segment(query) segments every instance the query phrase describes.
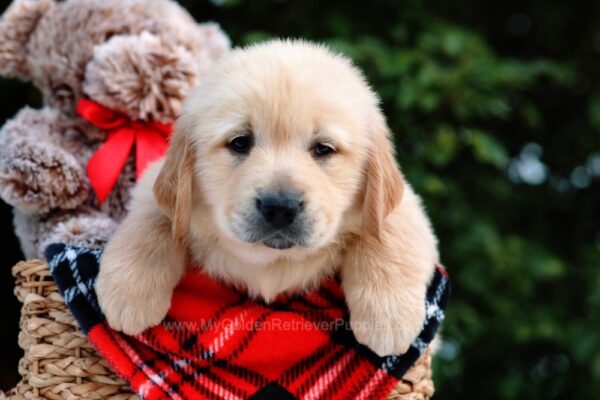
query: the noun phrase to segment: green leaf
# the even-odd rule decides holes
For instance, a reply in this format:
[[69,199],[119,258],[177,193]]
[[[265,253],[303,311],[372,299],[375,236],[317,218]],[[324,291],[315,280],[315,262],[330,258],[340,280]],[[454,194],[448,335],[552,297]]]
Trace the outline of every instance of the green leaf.
[[471,146],[472,152],[477,160],[483,163],[490,164],[498,168],[502,168],[506,167],[509,158],[505,148],[499,141],[489,134],[483,131],[471,129],[465,131],[465,135],[464,135],[466,143]]

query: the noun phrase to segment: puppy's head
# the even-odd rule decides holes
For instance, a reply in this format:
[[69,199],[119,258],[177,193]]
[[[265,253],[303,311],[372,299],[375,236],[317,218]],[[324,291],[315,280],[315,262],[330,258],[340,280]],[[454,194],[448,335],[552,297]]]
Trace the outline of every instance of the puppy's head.
[[356,68],[346,59],[322,47],[303,42],[275,41],[234,52],[214,68],[188,101],[178,122],[164,166],[155,185],[155,195],[161,207],[172,220],[176,237],[194,228],[193,213],[198,210],[204,219],[213,219],[221,239],[243,252],[250,250],[273,257],[311,252],[333,242],[353,225],[363,234],[378,236],[383,219],[399,203],[402,193],[402,178],[395,163],[386,125],[378,105],[378,100]]

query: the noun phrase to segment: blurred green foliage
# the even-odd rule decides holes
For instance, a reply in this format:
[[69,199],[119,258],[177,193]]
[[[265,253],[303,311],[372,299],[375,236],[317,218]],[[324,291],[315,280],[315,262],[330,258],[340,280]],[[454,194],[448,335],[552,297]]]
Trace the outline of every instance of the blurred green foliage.
[[454,290],[444,330],[445,340],[434,366],[439,399],[592,399],[600,390],[600,168],[600,84],[596,79],[600,70],[600,4],[594,2],[548,0],[488,2],[450,2],[421,0],[362,2],[335,0],[326,2],[267,0],[215,0],[211,3],[180,0],[199,20],[213,19],[220,22],[238,46],[274,37],[301,37],[324,42],[355,59],[381,97],[383,107],[395,136],[400,164],[409,181],[423,197],[439,237],[442,258],[450,272]]

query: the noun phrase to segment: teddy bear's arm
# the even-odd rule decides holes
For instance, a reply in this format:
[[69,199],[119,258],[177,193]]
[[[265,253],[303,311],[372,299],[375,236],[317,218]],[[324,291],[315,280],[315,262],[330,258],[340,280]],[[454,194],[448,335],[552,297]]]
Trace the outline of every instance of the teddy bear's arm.
[[54,209],[72,209],[84,202],[88,195],[87,179],[82,165],[73,154],[61,147],[59,138],[63,136],[58,130],[57,123],[58,113],[48,108],[37,110],[26,108],[19,112],[16,117],[5,124],[0,131],[0,197],[8,203],[26,213],[44,213]]

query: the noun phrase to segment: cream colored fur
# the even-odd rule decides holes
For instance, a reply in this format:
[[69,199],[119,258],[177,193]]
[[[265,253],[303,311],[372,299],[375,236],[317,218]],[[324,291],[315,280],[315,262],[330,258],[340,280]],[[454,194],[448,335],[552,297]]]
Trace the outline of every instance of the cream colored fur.
[[[172,291],[188,265],[196,265],[215,278],[235,284],[268,301],[281,293],[306,290],[318,284],[322,278],[340,271],[351,318],[351,325],[358,340],[380,355],[405,352],[422,327],[426,287],[438,260],[435,237],[418,197],[402,177],[395,162],[387,128],[376,98],[359,71],[347,60],[323,47],[299,41],[275,41],[234,51],[211,70],[186,104],[177,125],[167,157],[148,170],[135,190],[130,212],[104,251],[96,289],[102,308],[111,326],[132,335],[160,322],[168,310]],[[303,193],[312,228],[308,246],[278,250],[240,240],[244,220],[259,187],[295,188]],[[237,158],[225,147],[228,140],[242,129],[251,129],[255,135],[256,147],[243,159]],[[311,156],[310,147],[314,141],[330,143],[338,151],[322,161]]]

